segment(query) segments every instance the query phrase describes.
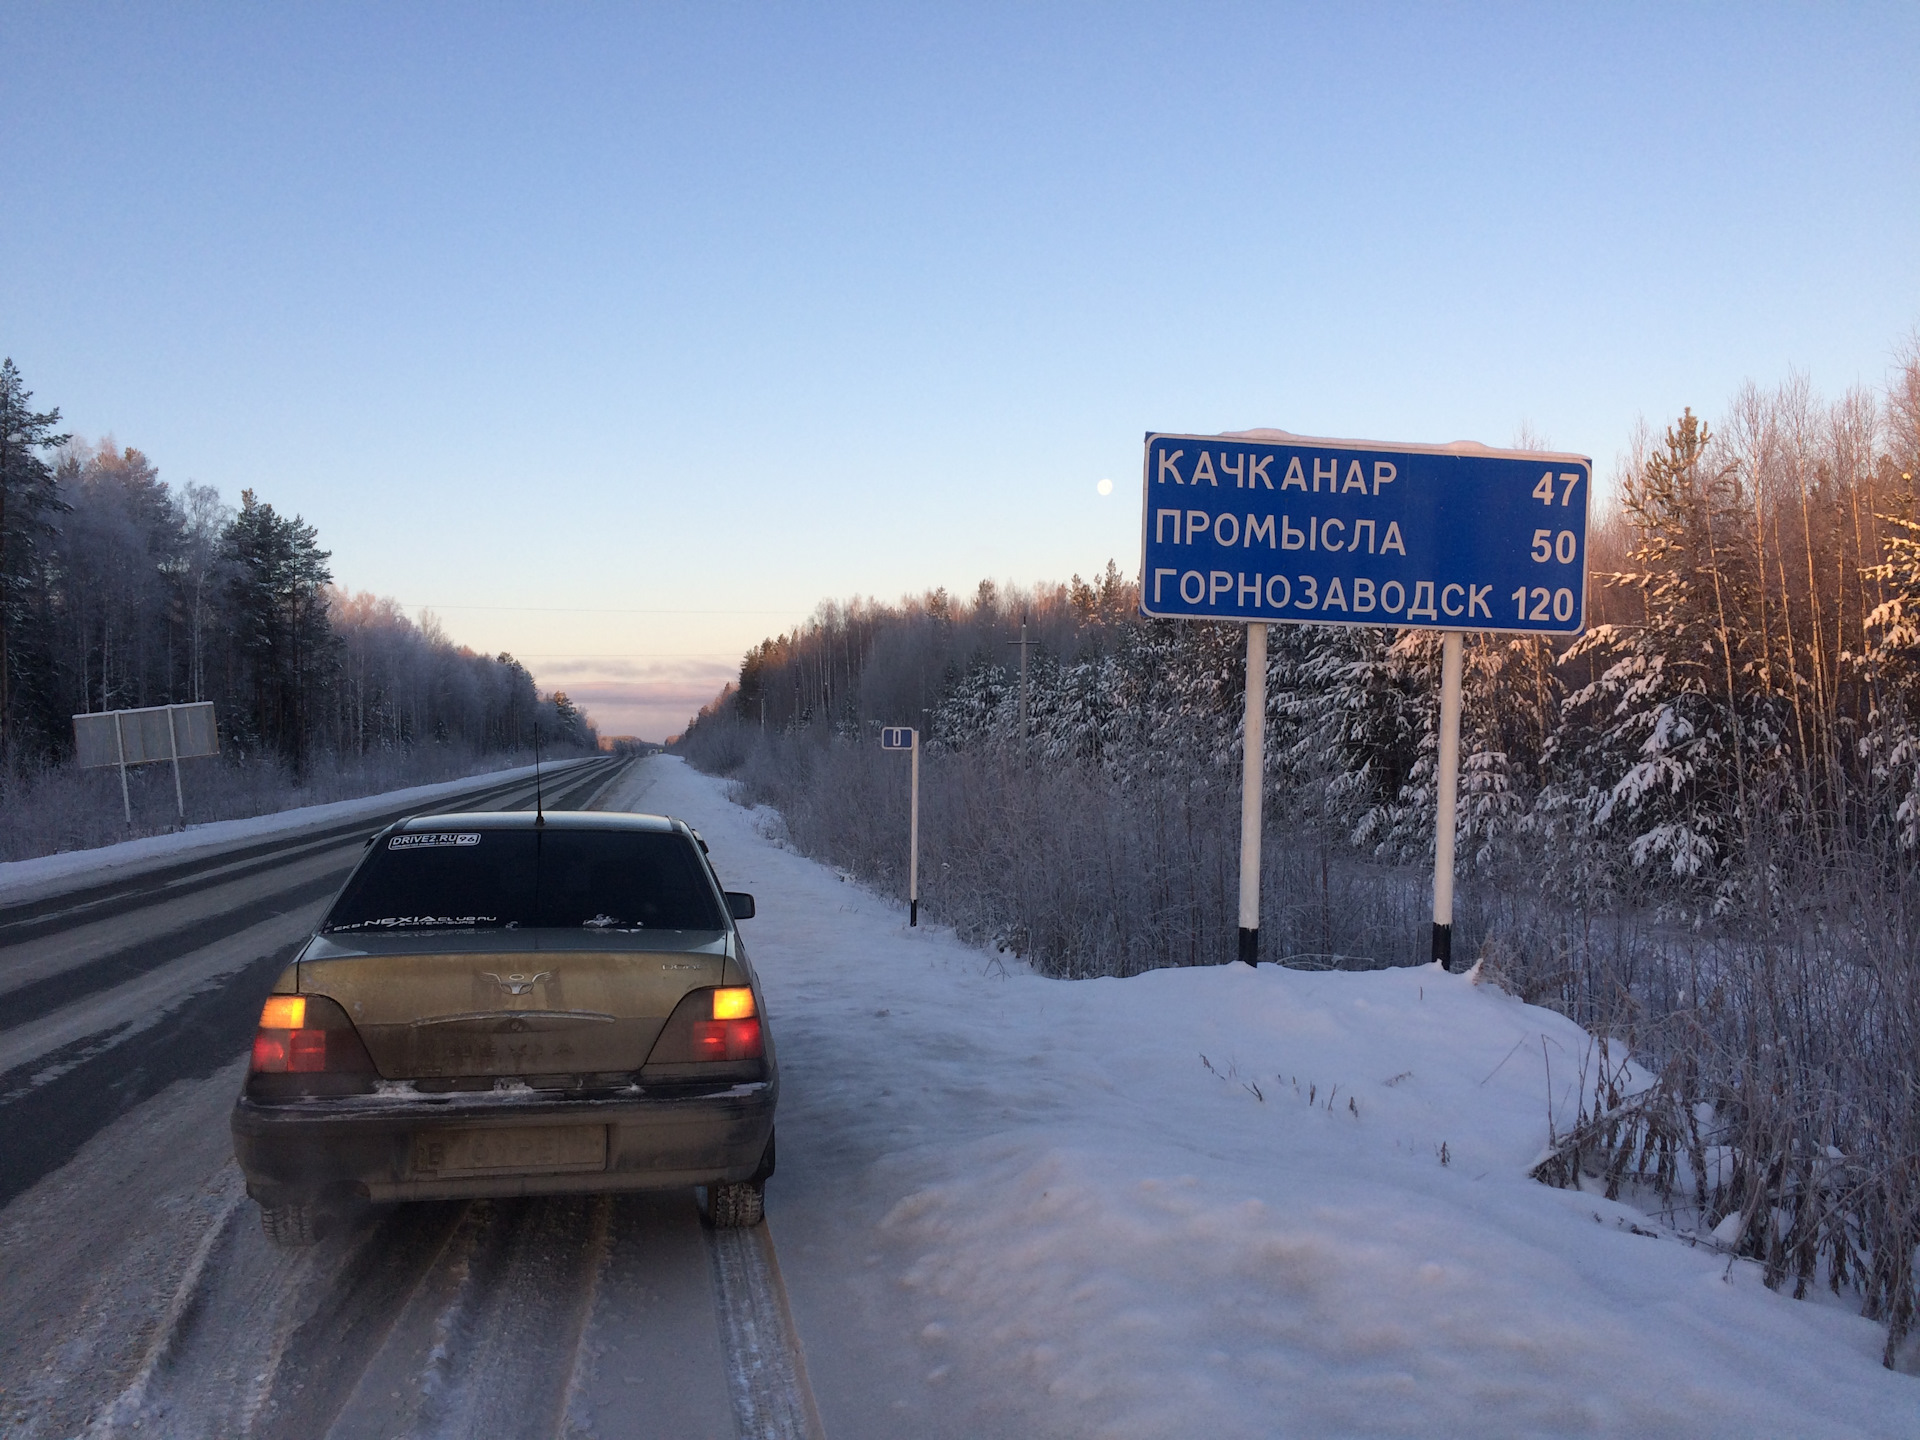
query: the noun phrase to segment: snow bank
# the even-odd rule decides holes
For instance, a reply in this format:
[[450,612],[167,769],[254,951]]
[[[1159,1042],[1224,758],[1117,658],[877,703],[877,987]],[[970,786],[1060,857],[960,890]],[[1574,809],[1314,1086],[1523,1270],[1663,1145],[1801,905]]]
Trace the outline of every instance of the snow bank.
[[[535,767],[529,765],[325,804],[294,808],[246,818],[189,825],[184,831],[130,840],[110,845],[0,863],[0,902],[17,902],[59,888],[74,880],[109,881],[126,874],[251,840],[317,829],[398,808],[427,805],[435,800],[533,775]],[[545,773],[558,775],[584,761],[565,761],[543,765]]]
[[768,1199],[830,1434],[836,1426],[831,1353],[851,1331],[839,1276],[886,1266],[868,1329],[888,1331],[921,1391],[889,1402],[945,1433],[965,1433],[969,1411],[1021,1414],[1025,1433],[1137,1436],[1920,1436],[1920,1388],[1878,1365],[1882,1330],[1837,1304],[1794,1302],[1764,1289],[1756,1267],[1691,1247],[1627,1207],[1525,1178],[1548,1138],[1548,1114],[1569,1115],[1588,1037],[1564,1018],[1432,967],[1362,974],[1317,974],[1233,965],[1081,982],[1047,980],[999,962],[937,929],[908,930],[898,907],[773,844],[716,783],[665,757],[644,765],[644,808],[683,816],[702,829],[726,883],[756,892],[761,917],[746,928],[765,982],[783,1069],[781,1167]]
[[[1099,1417],[1102,1435],[1916,1434],[1914,1382],[1878,1369],[1879,1331],[1856,1316],[1782,1300],[1761,1287],[1756,1269],[1689,1248],[1624,1207],[1524,1179],[1546,1136],[1547,1059],[1558,1058],[1557,1103],[1568,1106],[1584,1037],[1564,1020],[1432,970],[1318,976],[1234,967],[1084,983],[1089,994],[1045,1001],[1055,1041],[1042,1061],[1072,1100],[1067,1114],[969,1145],[945,1177],[898,1202],[886,1223],[920,1251],[905,1276],[972,1352]],[[1051,982],[1014,980],[1013,997]]]

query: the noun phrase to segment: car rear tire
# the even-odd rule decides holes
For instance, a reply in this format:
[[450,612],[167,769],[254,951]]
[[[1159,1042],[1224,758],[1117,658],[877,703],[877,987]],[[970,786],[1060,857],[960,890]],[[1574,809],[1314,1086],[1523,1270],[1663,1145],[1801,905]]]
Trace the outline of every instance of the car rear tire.
[[317,1216],[313,1205],[301,1203],[261,1205],[261,1220],[264,1233],[275,1246],[285,1248],[299,1248],[313,1245],[318,1238]]
[[708,1225],[716,1229],[736,1229],[751,1228],[762,1223],[764,1216],[764,1182],[749,1181],[745,1182],[712,1182],[706,1188],[706,1201],[703,1213]]

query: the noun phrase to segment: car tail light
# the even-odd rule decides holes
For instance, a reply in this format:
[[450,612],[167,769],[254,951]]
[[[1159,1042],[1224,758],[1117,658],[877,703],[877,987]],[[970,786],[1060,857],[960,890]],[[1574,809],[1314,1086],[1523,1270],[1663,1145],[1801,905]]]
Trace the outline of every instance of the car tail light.
[[695,1022],[693,1036],[696,1055],[700,1060],[729,1060],[758,1059],[764,1054],[758,1018]]
[[764,1036],[753,992],[748,986],[693,990],[682,998],[658,1038],[641,1073],[643,1079],[757,1077],[763,1072]]
[[377,1074],[364,1044],[341,1005],[322,996],[274,995],[266,1000],[254,1040],[248,1091],[263,1098],[318,1094],[365,1093]]
[[734,1020],[754,1017],[756,1013],[754,995],[750,987],[724,987],[712,991],[712,1019],[717,1020]]

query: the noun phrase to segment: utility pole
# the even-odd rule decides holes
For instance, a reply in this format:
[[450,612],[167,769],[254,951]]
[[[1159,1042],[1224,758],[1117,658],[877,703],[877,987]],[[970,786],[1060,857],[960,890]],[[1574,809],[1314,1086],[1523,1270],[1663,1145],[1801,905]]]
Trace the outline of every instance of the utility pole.
[[1030,730],[1029,683],[1029,647],[1038,642],[1027,639],[1028,623],[1023,619],[1021,626],[1021,636],[1019,640],[1005,642],[1011,646],[1017,646],[1020,650],[1020,690],[1019,713],[1021,741],[1023,750],[1027,748]]

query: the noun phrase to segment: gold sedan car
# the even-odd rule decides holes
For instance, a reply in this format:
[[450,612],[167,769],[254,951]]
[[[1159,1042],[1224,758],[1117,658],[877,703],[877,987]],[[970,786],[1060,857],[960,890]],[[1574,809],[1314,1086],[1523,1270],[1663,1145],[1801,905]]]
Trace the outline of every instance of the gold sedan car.
[[752,896],[723,890],[694,831],[664,817],[572,812],[414,816],[377,834],[322,923],[264,1005],[246,1086],[231,1115],[236,1154],[269,1236],[281,1244],[307,1244],[343,1209],[370,1202],[705,1187],[704,1215],[722,1228],[759,1224],[764,1183],[774,1170],[775,1059],[761,992],[736,923],[754,914]]

